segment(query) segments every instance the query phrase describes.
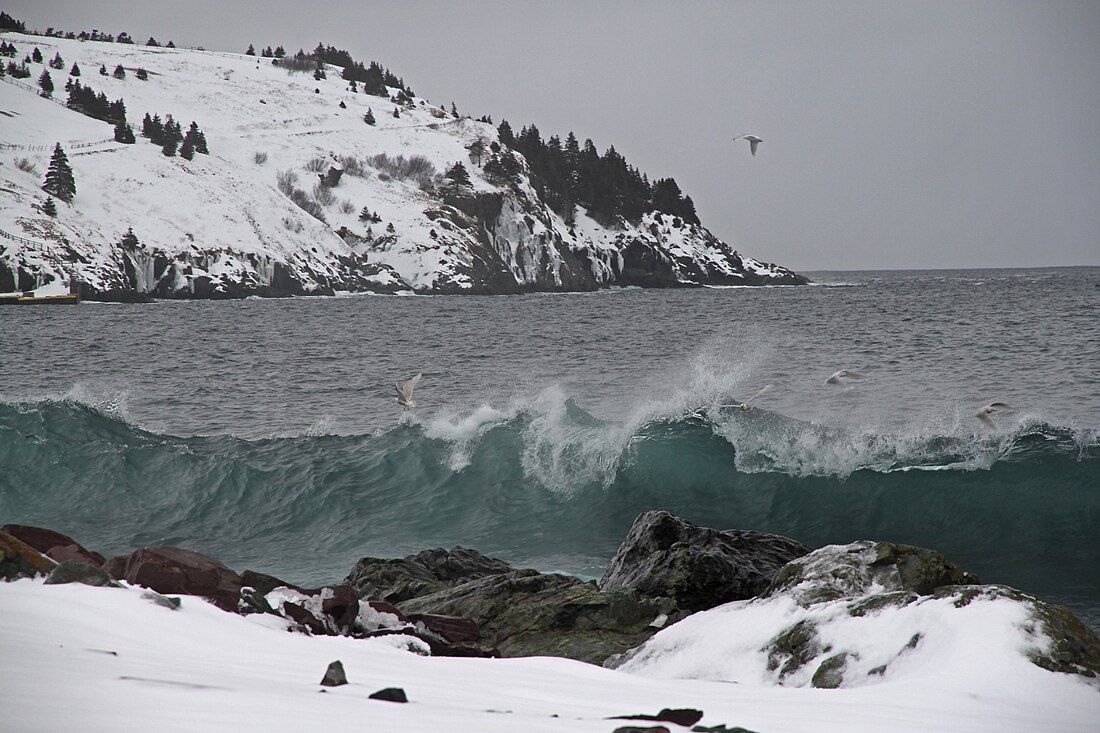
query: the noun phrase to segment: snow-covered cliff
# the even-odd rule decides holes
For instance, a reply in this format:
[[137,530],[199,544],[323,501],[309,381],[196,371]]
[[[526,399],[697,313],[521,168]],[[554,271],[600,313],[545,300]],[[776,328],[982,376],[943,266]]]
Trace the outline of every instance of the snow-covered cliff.
[[[525,161],[515,185],[494,185],[467,148],[479,140],[486,148],[500,141],[494,125],[451,115],[419,98],[398,100],[351,91],[337,67],[328,67],[325,80],[279,68],[269,59],[243,55],[11,34],[3,37],[17,48],[17,61],[37,47],[45,62],[60,54],[62,70],[31,62],[29,79],[4,78],[0,91],[0,292],[63,286],[76,277],[90,292],[120,297],[133,293],[165,297],[229,297],[356,291],[442,293],[508,293],[555,290],[585,290],[618,285],[655,286],[798,284],[806,280],[784,268],[743,257],[704,228],[655,211],[637,223],[598,224],[579,206],[571,224],[549,208],[531,185]],[[211,154],[169,158],[140,135],[134,145],[115,142],[111,125],[66,108],[64,85],[75,62],[83,73],[73,79],[114,101],[122,98],[137,133],[144,114],[170,115],[185,128],[194,119],[206,136]],[[77,192],[71,203],[57,202],[56,218],[43,213],[43,178],[55,143],[60,142],[74,171]],[[458,161],[470,171],[470,186],[452,186],[441,174]],[[47,69],[54,80],[53,100],[40,96],[35,81]],[[124,79],[96,72],[119,65],[127,71]],[[320,219],[297,206],[291,197],[310,202]],[[319,180],[332,169],[339,182],[328,187]],[[121,243],[131,227],[139,243]],[[363,121],[369,108],[375,124]]]

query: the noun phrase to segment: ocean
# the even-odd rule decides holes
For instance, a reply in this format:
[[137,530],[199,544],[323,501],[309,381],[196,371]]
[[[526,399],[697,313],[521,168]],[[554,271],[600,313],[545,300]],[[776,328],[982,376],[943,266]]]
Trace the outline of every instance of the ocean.
[[[808,273],[816,285],[799,287],[603,291],[598,293],[486,297],[369,296],[3,308],[0,318],[0,521],[49,527],[109,556],[147,545],[170,544],[204,552],[238,570],[255,569],[304,585],[339,582],[362,556],[397,557],[431,547],[467,546],[521,566],[598,578],[637,514],[660,507],[700,525],[780,533],[812,546],[871,538],[934,548],[985,582],[1011,585],[1072,609],[1096,630],[1100,622],[1100,268]],[[394,400],[394,385],[421,371],[416,410],[404,414]],[[994,400],[1010,405],[986,426],[973,413]],[[825,384],[841,368],[863,376],[847,385]],[[722,406],[745,399],[767,385],[750,412]]]

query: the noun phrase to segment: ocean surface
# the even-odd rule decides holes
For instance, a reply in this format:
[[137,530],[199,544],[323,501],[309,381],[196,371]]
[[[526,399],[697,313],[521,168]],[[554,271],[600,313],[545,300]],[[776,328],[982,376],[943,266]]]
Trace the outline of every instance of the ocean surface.
[[[147,545],[170,544],[202,551],[238,570],[256,569],[305,585],[340,581],[360,556],[397,557],[431,547],[463,545],[526,567],[598,577],[639,512],[660,507],[704,526],[778,532],[812,546],[871,538],[935,548],[984,581],[1008,584],[1071,608],[1096,629],[1100,622],[1100,268],[813,273],[814,286],[485,297],[347,297],[0,308],[0,522],[49,526],[108,556]],[[405,415],[395,403],[393,386],[421,371],[415,410]],[[1012,406],[984,426],[973,413],[992,400]],[[743,399],[772,384],[748,412],[721,406]],[[839,368],[864,377],[844,386],[824,383]]]

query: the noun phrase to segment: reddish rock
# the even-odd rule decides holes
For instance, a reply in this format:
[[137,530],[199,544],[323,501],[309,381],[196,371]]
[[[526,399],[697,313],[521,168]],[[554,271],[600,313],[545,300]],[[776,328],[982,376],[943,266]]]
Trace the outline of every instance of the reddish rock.
[[[6,524],[0,529],[25,543],[39,552],[48,556],[59,562],[66,560],[77,560],[101,567],[106,559],[100,554],[86,549],[73,539],[61,533],[48,529],[30,526],[14,524]],[[59,548],[70,548],[61,552],[59,557],[54,551]]]
[[296,623],[306,628],[312,633],[319,635],[330,635],[331,632],[322,619],[317,618],[313,613],[304,607],[294,602],[287,601],[282,604],[282,611],[285,616]]
[[424,614],[409,614],[408,620],[423,630],[440,638],[448,644],[466,644],[480,641],[481,636],[477,624],[469,619],[452,615]]
[[245,587],[252,587],[262,595],[266,595],[278,587],[286,587],[307,595],[314,595],[319,591],[305,589],[297,585],[282,580],[274,576],[251,570],[245,570],[241,575],[241,584]]
[[[388,614],[395,616],[398,624],[405,625],[409,623],[409,619],[394,605],[385,601],[370,600],[372,601],[365,601],[366,605],[377,613]],[[365,603],[361,599],[360,603]]]
[[116,579],[143,586],[163,594],[185,594],[206,597],[223,610],[237,612],[241,587],[241,576],[218,561],[196,552],[180,548],[162,546],[140,549],[130,554],[113,558],[103,567]]
[[71,544],[62,546],[55,546],[49,549],[45,554],[56,561],[60,563],[67,561],[77,561],[95,567],[102,567],[105,561],[104,557],[98,553],[90,551],[78,544]]
[[322,612],[330,618],[335,629],[342,633],[347,634],[354,630],[354,624],[359,612],[359,599],[354,587],[344,584],[321,589],[322,596],[327,595],[326,590],[332,590],[332,596],[322,600]]

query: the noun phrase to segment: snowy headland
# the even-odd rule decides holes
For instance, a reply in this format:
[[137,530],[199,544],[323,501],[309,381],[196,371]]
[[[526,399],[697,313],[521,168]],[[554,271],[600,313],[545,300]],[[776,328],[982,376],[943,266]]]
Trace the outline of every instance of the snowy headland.
[[[550,207],[523,154],[509,155],[495,124],[456,115],[394,86],[372,95],[341,77],[342,67],[322,64],[323,77],[273,64],[274,59],[231,53],[5,33],[2,39],[15,47],[15,64],[38,49],[28,77],[0,79],[0,292],[34,290],[44,295],[66,289],[74,277],[91,297],[232,297],[350,292],[493,293],[590,290],[612,286],[675,287],[707,285],[801,284],[807,281],[786,268],[742,256],[699,224],[657,210],[633,219],[592,217],[584,206]],[[144,115],[174,119],[185,131],[195,121],[208,142],[209,154],[168,155],[142,135]],[[114,125],[68,108],[66,85],[77,83],[124,105],[136,142],[116,142]],[[72,169],[77,190],[71,201],[55,200],[56,214],[49,214],[42,181],[59,142]],[[494,174],[488,161],[496,154],[514,159],[513,171]],[[52,99],[41,95],[41,73],[52,76]],[[445,176],[458,162],[468,171],[468,181]]]

